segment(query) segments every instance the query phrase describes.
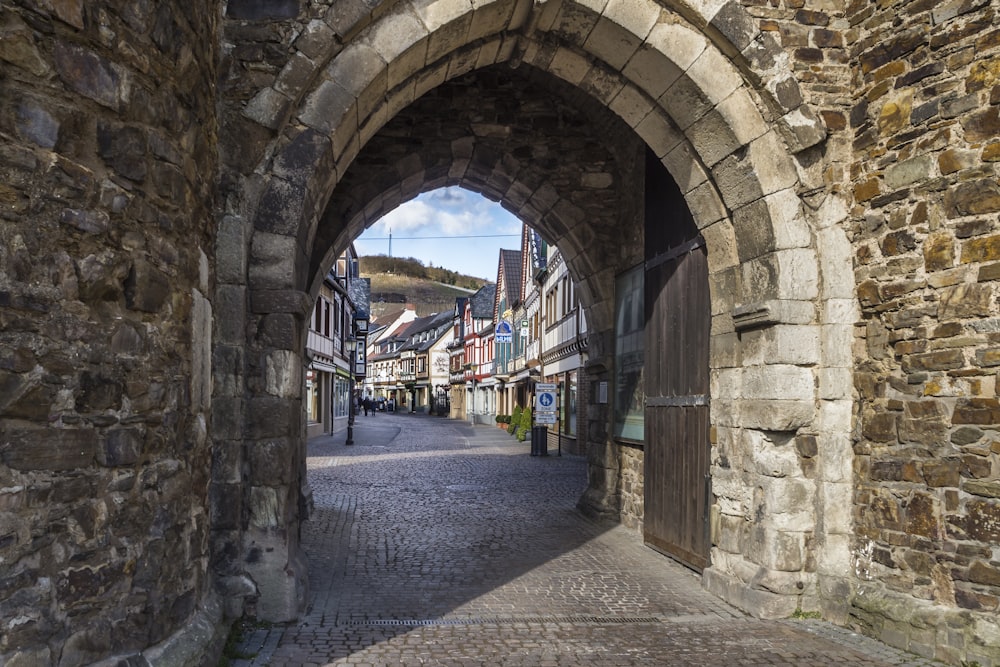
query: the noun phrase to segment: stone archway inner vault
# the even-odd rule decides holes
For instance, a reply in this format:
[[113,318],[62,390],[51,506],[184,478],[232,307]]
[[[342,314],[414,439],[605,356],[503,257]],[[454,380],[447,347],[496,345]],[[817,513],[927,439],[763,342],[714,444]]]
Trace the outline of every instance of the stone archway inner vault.
[[[800,193],[817,188],[798,156],[821,143],[825,132],[801,99],[777,48],[736,3],[509,1],[478,3],[434,0],[385,6],[349,18],[333,12],[308,24],[292,43],[283,71],[235,113],[272,136],[260,161],[244,170],[218,234],[218,248],[246,250],[220,253],[216,302],[244,309],[245,332],[219,333],[216,359],[238,348],[248,360],[242,386],[216,390],[215,409],[224,408],[244,440],[251,474],[242,480],[233,457],[218,456],[250,516],[241,531],[215,531],[217,573],[226,581],[252,580],[252,589],[231,588],[231,600],[255,594],[259,617],[277,621],[294,618],[304,601],[305,573],[297,538],[304,451],[299,407],[301,383],[268,370],[299,366],[304,324],[320,278],[338,252],[379,216],[425,190],[458,183],[501,202],[559,246],[576,280],[591,328],[589,383],[603,380],[612,366],[614,276],[642,260],[642,155],[648,148],[675,180],[708,247],[712,311],[711,378],[713,441],[712,566],[705,572],[704,585],[739,606],[765,617],[822,607],[831,618],[843,616],[851,529],[850,348],[855,310],[847,242],[835,224],[845,213],[834,197],[818,208],[805,208]],[[592,483],[582,502],[595,511],[632,521],[620,484],[624,452],[609,436],[607,406],[597,406],[588,441]],[[282,460],[280,476],[263,467]]]

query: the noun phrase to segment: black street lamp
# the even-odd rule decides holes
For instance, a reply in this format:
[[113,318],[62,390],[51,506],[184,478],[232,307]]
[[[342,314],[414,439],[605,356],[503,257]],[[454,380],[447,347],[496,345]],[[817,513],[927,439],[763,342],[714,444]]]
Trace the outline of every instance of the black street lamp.
[[349,358],[349,368],[350,372],[349,389],[349,416],[347,428],[347,437],[345,445],[354,445],[353,430],[355,415],[355,362],[357,346],[357,339],[352,336],[345,338],[344,346]]

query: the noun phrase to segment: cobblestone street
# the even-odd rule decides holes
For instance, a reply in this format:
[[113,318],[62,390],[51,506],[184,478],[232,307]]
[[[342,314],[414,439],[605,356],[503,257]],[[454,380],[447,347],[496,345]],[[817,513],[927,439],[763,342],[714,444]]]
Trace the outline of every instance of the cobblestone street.
[[343,433],[309,442],[309,480],[315,496],[315,512],[304,527],[303,540],[310,562],[310,599],[307,614],[295,625],[259,629],[244,640],[241,650],[256,657],[234,662],[238,666],[373,665],[529,665],[538,667],[644,665],[926,665],[936,663],[895,651],[875,641],[816,620],[762,621],[749,617],[702,590],[697,575],[642,545],[639,535],[622,527],[598,525],[582,516],[574,507],[586,484],[586,462],[574,456],[530,457],[528,443],[520,443],[499,429],[425,416],[381,413],[357,418],[354,447],[345,447]]

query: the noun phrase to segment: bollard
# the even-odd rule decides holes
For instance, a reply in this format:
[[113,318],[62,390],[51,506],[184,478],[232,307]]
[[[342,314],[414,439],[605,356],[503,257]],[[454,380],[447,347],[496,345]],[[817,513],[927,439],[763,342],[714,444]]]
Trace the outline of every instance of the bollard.
[[547,426],[534,426],[531,430],[531,456],[547,456]]

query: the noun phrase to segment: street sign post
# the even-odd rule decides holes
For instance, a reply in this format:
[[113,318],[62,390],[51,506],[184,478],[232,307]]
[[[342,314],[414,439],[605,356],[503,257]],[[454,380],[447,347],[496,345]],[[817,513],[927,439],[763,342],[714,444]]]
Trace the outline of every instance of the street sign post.
[[535,400],[534,423],[536,427],[541,427],[538,434],[537,455],[547,455],[547,425],[555,425],[557,421],[557,385],[553,383],[536,383],[535,388]]

